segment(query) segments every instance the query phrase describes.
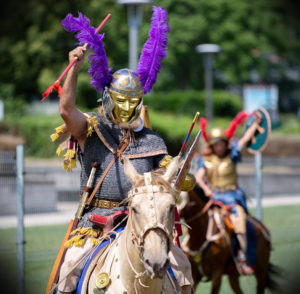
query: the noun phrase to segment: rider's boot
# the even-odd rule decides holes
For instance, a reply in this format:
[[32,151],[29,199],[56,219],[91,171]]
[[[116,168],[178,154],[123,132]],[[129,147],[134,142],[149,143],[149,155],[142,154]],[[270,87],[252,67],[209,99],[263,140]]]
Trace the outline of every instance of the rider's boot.
[[247,264],[246,251],[247,242],[246,241],[246,235],[244,234],[237,234],[237,238],[239,242],[240,246],[240,249],[238,253],[237,260],[237,265],[239,269],[243,275],[250,275],[254,274],[254,270]]
[[181,293],[184,294],[192,294],[192,287],[190,285],[186,285],[186,286],[181,287]]

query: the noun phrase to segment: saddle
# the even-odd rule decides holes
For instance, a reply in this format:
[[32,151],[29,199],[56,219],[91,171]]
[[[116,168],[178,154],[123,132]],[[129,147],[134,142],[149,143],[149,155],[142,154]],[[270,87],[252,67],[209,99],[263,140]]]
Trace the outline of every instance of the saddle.
[[88,220],[89,218],[89,221],[103,229],[103,232],[107,232],[112,231],[115,226],[125,217],[128,215],[129,211],[127,210],[123,211],[117,211],[112,214],[108,216],[104,216],[93,214],[89,215]]
[[229,216],[231,210],[233,206],[231,203],[231,205],[227,205],[222,202],[217,200],[213,200],[212,205],[212,207],[216,207],[221,209],[220,214],[221,217],[225,226],[229,231],[233,232],[234,230],[234,228]]
[[233,207],[232,203],[231,205],[227,205],[222,202],[217,200],[213,200],[212,202],[212,206],[216,206],[229,212],[232,208]]

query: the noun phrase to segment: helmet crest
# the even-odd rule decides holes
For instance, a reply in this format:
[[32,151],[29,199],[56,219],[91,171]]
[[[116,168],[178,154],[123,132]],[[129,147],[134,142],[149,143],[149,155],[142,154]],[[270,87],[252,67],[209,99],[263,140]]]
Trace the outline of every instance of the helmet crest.
[[249,115],[246,111],[242,110],[244,111],[239,112],[231,122],[229,126],[225,131],[219,128],[213,128],[207,135],[207,126],[209,122],[204,118],[202,116],[199,120],[199,128],[202,129],[202,135],[206,143],[211,144],[218,139],[222,139],[229,140],[234,136],[235,132],[240,125],[249,117]]
[[[108,63],[104,46],[104,34],[97,34],[95,28],[90,25],[90,20],[79,11],[77,19],[71,15],[73,14],[68,14],[62,22],[65,30],[72,33],[76,33],[75,37],[78,39],[80,45],[88,43],[88,49],[94,53],[89,56],[90,69],[88,71],[91,76],[91,85],[93,85],[97,91],[104,91],[105,87],[110,87],[112,76],[110,72],[112,68],[108,68]],[[170,30],[168,24],[168,15],[166,10],[162,7],[153,6],[153,13],[149,33],[149,37],[143,48],[137,70],[143,89],[143,93],[149,93],[156,81],[157,75],[161,68],[161,61],[165,58],[168,39],[167,34]]]

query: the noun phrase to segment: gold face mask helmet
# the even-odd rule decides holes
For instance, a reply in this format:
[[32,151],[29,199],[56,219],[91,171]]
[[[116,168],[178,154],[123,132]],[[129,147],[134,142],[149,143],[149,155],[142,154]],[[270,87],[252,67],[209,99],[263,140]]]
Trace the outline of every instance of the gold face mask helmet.
[[103,96],[103,106],[108,117],[117,123],[131,123],[139,117],[141,110],[143,102],[143,93],[144,93],[142,84],[141,84],[139,76],[134,72],[128,69],[121,69],[114,73],[109,87],[106,87]]

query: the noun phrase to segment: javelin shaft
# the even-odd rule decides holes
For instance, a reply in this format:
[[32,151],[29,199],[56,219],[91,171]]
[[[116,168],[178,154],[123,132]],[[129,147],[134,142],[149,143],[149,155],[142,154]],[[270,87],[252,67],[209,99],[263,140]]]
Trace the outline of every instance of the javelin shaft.
[[175,183],[174,187],[175,185],[176,190],[180,190],[180,186],[183,180],[185,173],[189,167],[189,165],[191,161],[196,150],[197,144],[199,142],[200,134],[201,136],[201,131],[200,129],[197,133],[192,145],[189,150],[182,166],[178,174]]
[[181,157],[183,153],[189,138],[192,131],[196,122],[199,117],[200,113],[198,112],[196,112],[196,113],[193,120],[188,132],[186,136],[182,146],[178,155],[180,157]]

